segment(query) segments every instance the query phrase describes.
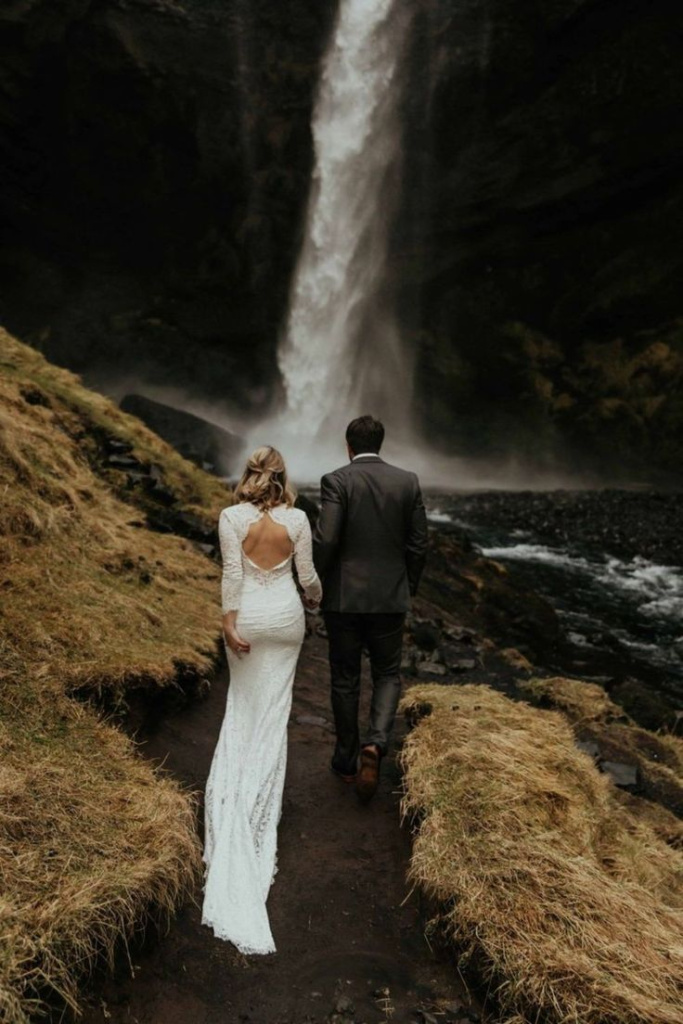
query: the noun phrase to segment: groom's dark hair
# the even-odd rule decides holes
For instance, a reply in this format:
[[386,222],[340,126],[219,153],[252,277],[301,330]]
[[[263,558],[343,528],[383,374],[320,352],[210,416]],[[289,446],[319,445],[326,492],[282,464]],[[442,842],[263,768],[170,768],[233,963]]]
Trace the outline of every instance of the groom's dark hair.
[[364,415],[353,420],[348,426],[346,432],[346,441],[353,454],[359,454],[367,452],[378,453],[384,440],[385,431],[382,422],[369,415]]

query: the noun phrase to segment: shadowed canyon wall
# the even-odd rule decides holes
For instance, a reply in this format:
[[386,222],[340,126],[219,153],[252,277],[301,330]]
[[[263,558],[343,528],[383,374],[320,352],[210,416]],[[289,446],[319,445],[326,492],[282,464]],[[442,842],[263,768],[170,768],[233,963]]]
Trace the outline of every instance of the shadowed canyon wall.
[[416,310],[413,342],[419,353],[417,391],[425,426],[437,441],[445,436],[464,449],[592,468],[608,474],[656,467],[676,473],[683,446],[683,117],[683,15],[659,0],[542,0],[536,3],[507,0],[463,0],[446,4],[434,0],[423,5],[414,35],[412,91],[406,98],[406,124],[416,158],[406,190],[404,276],[415,284],[410,298]]
[[196,392],[259,405],[276,373],[274,351],[298,244],[311,169],[310,118],[320,59],[334,14],[334,5],[323,0],[184,0],[19,0],[0,10],[3,60],[0,64],[0,144],[4,166],[0,183],[2,319],[49,354],[101,385],[127,371],[137,380],[194,387]]
[[[683,217],[683,16],[661,0],[416,0],[403,84],[404,178],[402,202],[391,229],[392,286],[409,347],[416,352],[415,406],[426,437],[441,450],[596,471],[610,477],[673,479],[683,454],[683,294],[681,288]],[[102,388],[126,378],[181,388],[246,409],[264,410],[278,388],[275,351],[301,235],[312,164],[310,118],[320,65],[337,3],[330,0],[13,0],[0,10],[0,219],[0,317],[8,326]]]

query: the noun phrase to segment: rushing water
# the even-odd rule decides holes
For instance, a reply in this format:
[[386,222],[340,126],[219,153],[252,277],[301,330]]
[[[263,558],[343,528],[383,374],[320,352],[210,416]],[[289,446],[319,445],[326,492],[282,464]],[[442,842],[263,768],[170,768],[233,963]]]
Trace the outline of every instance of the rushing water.
[[654,524],[647,494],[587,492],[581,495],[561,494],[543,496],[511,493],[456,495],[443,492],[427,496],[428,513],[433,526],[461,528],[486,556],[505,564],[518,580],[546,598],[555,607],[563,627],[566,654],[579,674],[631,674],[647,678],[678,696],[683,692],[683,562],[680,539],[683,522],[683,503],[675,496],[666,496],[666,512]]
[[389,419],[391,406],[404,414],[410,375],[388,295],[385,290],[388,233],[400,162],[400,133],[397,114],[401,57],[409,15],[403,0],[342,0],[337,24],[324,64],[313,120],[315,163],[304,242],[293,283],[288,320],[278,356],[286,391],[287,406],[279,422],[279,429],[291,438],[308,439],[339,432],[350,418],[364,410],[364,402]]

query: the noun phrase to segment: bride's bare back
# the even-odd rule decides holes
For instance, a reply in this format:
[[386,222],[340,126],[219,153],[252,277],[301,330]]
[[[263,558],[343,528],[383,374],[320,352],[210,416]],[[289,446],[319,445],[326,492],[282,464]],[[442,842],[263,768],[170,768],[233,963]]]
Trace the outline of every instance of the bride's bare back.
[[286,528],[274,521],[267,512],[251,525],[242,546],[246,556],[261,569],[268,570],[278,566],[292,554],[293,548],[292,542]]

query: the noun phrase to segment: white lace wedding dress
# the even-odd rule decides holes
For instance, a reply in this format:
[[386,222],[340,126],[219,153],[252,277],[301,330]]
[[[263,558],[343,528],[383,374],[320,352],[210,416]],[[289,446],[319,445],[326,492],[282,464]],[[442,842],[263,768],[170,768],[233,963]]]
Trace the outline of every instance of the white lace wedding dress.
[[[322,589],[313,565],[310,525],[304,512],[280,504],[265,513],[249,503],[241,503],[223,510],[218,525],[223,564],[222,593],[223,612],[238,609],[237,626],[240,636],[251,644],[250,654],[238,656],[227,648],[230,678],[226,709],[207,784],[205,802],[205,876],[202,923],[211,927],[216,936],[230,941],[244,953],[266,954],[275,951],[265,903],[276,871],[277,828],[281,812],[287,750],[287,729],[296,666],[305,630],[304,610],[292,572],[293,562],[306,596],[319,601]],[[261,569],[245,555],[242,546],[252,524],[266,514],[287,530],[293,549],[290,556],[270,570]]]

